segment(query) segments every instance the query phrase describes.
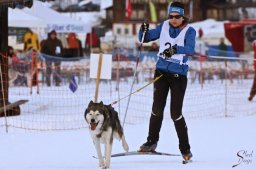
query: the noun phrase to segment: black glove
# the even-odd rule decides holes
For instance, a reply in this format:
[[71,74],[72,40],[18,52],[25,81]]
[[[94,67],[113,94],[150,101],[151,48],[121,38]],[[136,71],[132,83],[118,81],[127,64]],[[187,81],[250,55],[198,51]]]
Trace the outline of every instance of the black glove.
[[143,22],[141,26],[141,31],[146,32],[149,30],[149,24],[147,22]]
[[173,46],[171,47],[170,47],[166,49],[163,51],[163,56],[164,54],[165,59],[168,59],[172,57],[172,55],[176,54],[176,48],[177,47]]

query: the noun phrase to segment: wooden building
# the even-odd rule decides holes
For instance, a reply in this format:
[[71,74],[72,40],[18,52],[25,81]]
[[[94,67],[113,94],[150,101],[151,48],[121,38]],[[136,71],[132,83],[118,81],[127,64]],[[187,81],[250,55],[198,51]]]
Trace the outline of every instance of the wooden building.
[[[212,18],[218,20],[225,20],[238,21],[241,15],[238,11],[245,11],[246,14],[246,8],[251,8],[256,7],[256,0],[176,0],[185,4],[185,15],[190,18],[191,21],[198,21],[203,20],[208,18]],[[126,0],[113,0],[113,6],[107,9],[107,18],[105,22],[110,29],[113,23],[126,22],[141,22],[146,19],[150,22],[152,22],[150,15],[150,10],[149,3],[150,1],[153,3],[156,10],[157,18],[157,23],[158,23],[166,19],[168,15],[167,12],[169,1],[170,0],[130,0],[132,8],[132,14],[129,20],[125,17]]]
[[201,14],[203,19],[210,18],[214,18],[217,20],[224,20],[237,21],[241,19],[248,18],[248,13],[246,9],[249,8],[256,8],[256,0],[211,0],[209,1],[201,1],[201,6],[205,6],[204,7]]

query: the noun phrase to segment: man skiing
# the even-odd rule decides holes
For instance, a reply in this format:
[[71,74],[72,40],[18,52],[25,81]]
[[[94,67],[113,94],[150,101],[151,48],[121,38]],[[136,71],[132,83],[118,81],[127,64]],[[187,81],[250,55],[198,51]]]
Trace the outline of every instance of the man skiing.
[[163,75],[158,81],[154,82],[154,91],[152,111],[149,124],[149,131],[147,139],[147,142],[140,146],[139,152],[154,152],[156,148],[162,123],[164,110],[168,93],[171,91],[171,98],[170,109],[171,115],[179,140],[179,148],[184,159],[186,161],[190,160],[192,156],[188,136],[187,127],[182,111],[183,101],[187,85],[188,59],[188,54],[193,56],[194,52],[196,31],[188,23],[188,19],[184,15],[184,5],[179,2],[173,2],[170,6],[168,11],[169,13],[169,19],[161,23],[154,29],[149,30],[149,24],[144,22],[141,26],[139,34],[139,38],[141,41],[143,33],[145,33],[144,42],[155,41],[153,40],[159,39],[160,45],[158,55],[158,60],[156,64],[155,78],[161,75]]

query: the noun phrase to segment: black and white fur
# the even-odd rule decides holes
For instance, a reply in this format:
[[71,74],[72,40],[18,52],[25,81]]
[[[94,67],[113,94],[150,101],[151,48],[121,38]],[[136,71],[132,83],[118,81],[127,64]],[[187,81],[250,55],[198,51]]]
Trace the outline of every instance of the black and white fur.
[[17,76],[25,76],[27,81],[27,86],[30,87],[32,86],[32,82],[33,76],[36,72],[36,68],[32,69],[34,70],[31,69],[27,71],[23,71],[23,73],[19,71],[12,68],[9,68],[8,74],[9,80],[9,84],[12,85],[13,85],[14,81],[19,77]]
[[[85,112],[85,119],[89,126],[89,130],[95,146],[99,160],[99,165],[102,169],[106,169],[110,167],[110,161],[112,149],[113,139],[116,138],[119,140],[122,140],[122,145],[125,151],[129,151],[129,147],[125,139],[125,137],[123,133],[123,129],[120,123],[118,116],[118,114],[111,105],[104,105],[103,102],[97,103],[92,102],[91,100]],[[102,155],[100,143],[106,144],[105,145],[105,160],[104,162],[104,158]]]

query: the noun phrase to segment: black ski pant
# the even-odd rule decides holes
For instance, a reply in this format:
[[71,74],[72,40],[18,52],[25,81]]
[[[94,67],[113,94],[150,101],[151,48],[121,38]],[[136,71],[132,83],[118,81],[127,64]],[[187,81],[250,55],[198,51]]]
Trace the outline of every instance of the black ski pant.
[[160,71],[156,69],[154,79],[162,74],[164,75],[154,83],[154,87],[153,102],[152,111],[150,119],[148,139],[156,143],[159,139],[159,135],[162,124],[163,116],[167,98],[169,91],[171,96],[170,109],[171,117],[174,123],[175,128],[179,139],[179,148],[181,153],[185,153],[190,147],[189,143],[186,123],[184,118],[182,115],[182,111],[183,101],[187,85],[187,77],[183,75],[173,74]]

